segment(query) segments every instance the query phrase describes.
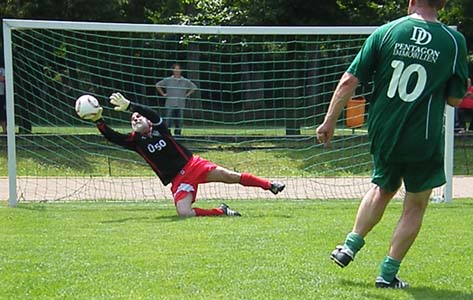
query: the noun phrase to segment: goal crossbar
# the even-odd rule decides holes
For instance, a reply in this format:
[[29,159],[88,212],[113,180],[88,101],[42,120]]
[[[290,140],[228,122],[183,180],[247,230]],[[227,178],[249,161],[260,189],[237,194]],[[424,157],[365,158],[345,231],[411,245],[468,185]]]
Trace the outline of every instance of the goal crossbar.
[[287,27],[281,26],[208,26],[186,25],[139,24],[125,23],[78,22],[64,21],[20,20],[18,19],[4,19],[3,23],[12,29],[62,29],[92,31],[108,31],[162,33],[199,34],[209,34],[250,35],[335,35],[371,34],[377,27],[371,26],[362,26],[358,27],[340,26],[330,27],[316,26],[312,27],[308,26]]

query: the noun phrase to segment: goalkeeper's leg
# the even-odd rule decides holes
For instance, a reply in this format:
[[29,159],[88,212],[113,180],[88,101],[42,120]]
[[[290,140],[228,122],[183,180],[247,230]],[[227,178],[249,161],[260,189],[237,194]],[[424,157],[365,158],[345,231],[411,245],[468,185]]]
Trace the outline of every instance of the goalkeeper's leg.
[[180,199],[175,202],[177,214],[181,217],[207,216],[217,216],[224,215],[225,211],[221,207],[217,208],[210,209],[192,208],[192,204],[194,200],[194,196],[192,192],[186,194],[183,198]]
[[238,183],[244,186],[255,187],[259,187],[265,190],[269,190],[275,194],[279,193],[285,188],[284,184],[277,182],[272,182],[268,180],[258,177],[250,173],[239,173],[228,170],[219,166],[207,174],[206,182],[220,182],[230,184],[234,184]]

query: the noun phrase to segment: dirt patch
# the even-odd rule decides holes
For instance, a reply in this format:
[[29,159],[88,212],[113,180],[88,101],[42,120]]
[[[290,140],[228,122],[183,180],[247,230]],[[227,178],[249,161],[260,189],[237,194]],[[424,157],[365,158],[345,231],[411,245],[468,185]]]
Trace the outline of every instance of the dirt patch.
[[[98,177],[94,178],[72,177],[23,177],[17,179],[17,192],[19,201],[65,201],[105,199],[123,201],[142,201],[171,200],[170,186],[164,187],[157,178]],[[270,199],[274,198],[287,199],[360,199],[371,186],[370,177],[337,177],[335,178],[278,178],[288,186],[284,192],[276,196],[267,191],[256,188],[249,188],[238,185],[228,185],[220,183],[212,183],[199,185],[198,197],[202,199]],[[460,198],[473,197],[473,176],[454,176],[453,187],[454,198]],[[4,200],[8,199],[8,178],[2,177],[0,181],[0,199]],[[443,189],[439,188],[434,191],[434,195],[441,196]],[[400,192],[397,197],[402,197],[404,192]]]

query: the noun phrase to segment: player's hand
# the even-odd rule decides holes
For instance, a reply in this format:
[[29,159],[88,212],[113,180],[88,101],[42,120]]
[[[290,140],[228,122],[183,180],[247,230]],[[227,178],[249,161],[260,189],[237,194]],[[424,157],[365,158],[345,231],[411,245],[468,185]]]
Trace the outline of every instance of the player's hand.
[[113,94],[109,97],[110,99],[110,103],[115,106],[114,109],[116,111],[125,111],[129,108],[130,102],[129,100],[124,97],[121,93],[117,92],[115,93],[111,93]]
[[327,146],[330,142],[334,134],[335,126],[326,122],[323,122],[316,130],[316,136],[319,143],[323,143]]
[[84,119],[89,120],[93,122],[96,122],[102,118],[103,108],[101,107],[99,107],[98,112],[93,115],[91,115],[84,117]]

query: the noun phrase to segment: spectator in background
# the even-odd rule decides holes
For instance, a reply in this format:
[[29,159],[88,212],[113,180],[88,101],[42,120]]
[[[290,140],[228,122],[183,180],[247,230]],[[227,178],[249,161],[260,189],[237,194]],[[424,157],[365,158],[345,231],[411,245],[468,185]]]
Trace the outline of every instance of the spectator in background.
[[[469,87],[467,93],[460,104],[458,108],[458,128],[460,128],[460,132],[469,131],[473,130],[473,88],[471,85],[471,79],[468,79],[468,85]],[[466,123],[469,122],[469,124]]]
[[2,67],[0,67],[0,125],[2,129],[2,133],[6,133],[6,105],[5,84],[5,69]]
[[[166,107],[165,118],[168,128],[175,126],[174,135],[179,136],[181,133],[183,115],[183,111],[186,105],[186,98],[190,96],[197,88],[193,82],[182,76],[181,66],[177,63],[172,65],[173,75],[162,80],[156,83],[157,90],[160,95],[166,98],[165,107]],[[164,87],[165,91],[162,91]]]

